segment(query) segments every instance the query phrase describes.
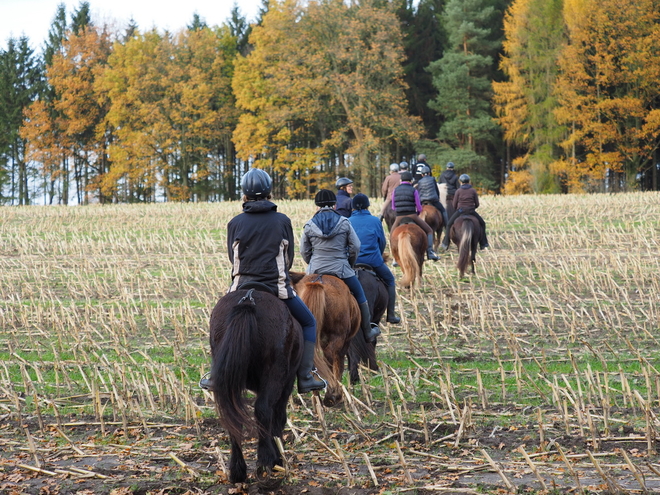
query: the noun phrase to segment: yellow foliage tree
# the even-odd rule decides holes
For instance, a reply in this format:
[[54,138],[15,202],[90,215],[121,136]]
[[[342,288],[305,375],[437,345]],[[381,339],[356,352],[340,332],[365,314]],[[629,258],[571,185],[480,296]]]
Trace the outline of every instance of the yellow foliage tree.
[[564,16],[570,38],[559,59],[561,73],[556,86],[556,93],[559,103],[556,113],[558,121],[567,125],[570,134],[563,144],[569,157],[554,164],[555,170],[561,170],[567,175],[572,191],[589,190],[589,181],[601,181],[607,169],[633,174],[651,161],[657,147],[660,134],[658,110],[654,108],[660,88],[660,18],[656,2],[652,0],[565,0]]

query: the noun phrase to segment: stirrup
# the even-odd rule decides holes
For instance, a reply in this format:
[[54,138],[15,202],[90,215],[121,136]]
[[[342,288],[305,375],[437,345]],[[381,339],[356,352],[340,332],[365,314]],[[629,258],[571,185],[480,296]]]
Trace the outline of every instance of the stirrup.
[[[314,391],[325,390],[327,387],[327,381],[320,376],[317,369],[314,368],[309,371],[309,374],[313,380],[314,375],[322,382],[323,386],[314,385],[310,385],[306,387],[301,387],[301,380],[298,376],[298,393],[306,393]],[[303,377],[304,380],[306,377]]]
[[202,377],[199,382],[199,387],[205,390],[210,390],[212,386],[212,381],[210,378],[211,373],[207,371]]

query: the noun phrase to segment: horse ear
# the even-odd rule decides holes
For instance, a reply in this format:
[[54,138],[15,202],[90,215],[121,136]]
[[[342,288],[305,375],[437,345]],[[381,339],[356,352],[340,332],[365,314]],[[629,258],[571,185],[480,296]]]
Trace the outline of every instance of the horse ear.
[[289,277],[292,284],[294,284],[294,285],[298,283],[305,277],[305,273],[299,272],[294,272],[290,271],[289,273]]

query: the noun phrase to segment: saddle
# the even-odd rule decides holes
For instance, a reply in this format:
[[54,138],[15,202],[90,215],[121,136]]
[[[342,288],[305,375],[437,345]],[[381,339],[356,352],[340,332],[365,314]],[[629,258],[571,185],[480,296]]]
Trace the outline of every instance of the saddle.
[[279,297],[276,291],[270,287],[263,283],[255,281],[246,281],[238,286],[238,290],[253,290],[270,293],[272,296]]
[[381,282],[386,285],[384,280],[380,277],[378,275],[374,270],[373,267],[367,264],[363,263],[359,263],[355,265],[355,270],[360,270],[365,271],[373,275]]

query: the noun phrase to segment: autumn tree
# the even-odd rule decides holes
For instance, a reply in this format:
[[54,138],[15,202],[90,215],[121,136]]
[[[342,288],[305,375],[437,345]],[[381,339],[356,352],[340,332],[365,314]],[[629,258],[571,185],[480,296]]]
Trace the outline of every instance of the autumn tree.
[[516,0],[507,12],[504,21],[504,53],[500,65],[508,80],[500,82],[494,80],[494,104],[506,142],[520,153],[515,159],[505,188],[506,192],[560,192],[560,179],[550,171],[550,164],[563,157],[563,151],[559,144],[564,139],[565,128],[557,122],[554,112],[557,102],[554,92],[558,73],[558,58],[565,39],[565,27],[563,17],[563,0]]
[[231,81],[236,42],[226,27],[215,29],[204,27],[184,31],[174,36],[153,30],[143,34],[137,33],[125,43],[116,42],[107,68],[97,85],[97,91],[106,94],[110,104],[106,122],[116,136],[109,149],[114,162],[101,180],[102,191],[121,201],[147,201],[155,199],[156,187],[163,187],[169,200],[201,200],[231,196],[235,190],[232,145],[230,139],[237,118],[231,87]]
[[556,111],[557,120],[569,129],[568,137],[563,143],[569,159],[556,165],[556,169],[566,174],[570,189],[574,191],[591,190],[603,180],[607,169],[627,175],[629,181],[639,172],[652,165],[660,134],[660,110],[657,105],[660,92],[660,21],[657,3],[651,0],[620,1],[608,0],[565,0],[564,16],[570,38],[559,59],[560,75],[557,82],[556,93],[559,105]]
[[[272,1],[261,25],[254,28],[249,42],[255,47],[248,57],[238,59],[234,84],[238,106],[244,110],[234,136],[240,158],[253,158],[256,166],[263,166],[288,179],[286,193],[299,196],[309,194],[311,181],[327,185],[337,175],[351,173],[366,190],[373,189],[380,178],[375,176],[371,161],[385,143],[417,139],[420,129],[418,121],[408,115],[401,63],[403,54],[399,24],[390,7],[378,7],[369,1],[347,5],[339,0],[310,2],[305,9],[295,0],[286,0],[280,3]],[[343,162],[346,156],[350,156],[350,163]]]

